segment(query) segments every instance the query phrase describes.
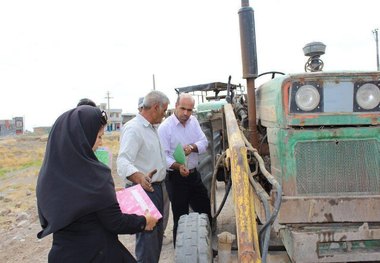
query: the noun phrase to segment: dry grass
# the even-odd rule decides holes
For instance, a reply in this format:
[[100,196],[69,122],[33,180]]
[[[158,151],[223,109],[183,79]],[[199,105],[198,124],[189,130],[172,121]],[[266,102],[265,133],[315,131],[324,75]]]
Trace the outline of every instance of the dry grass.
[[4,176],[6,173],[15,171],[31,167],[40,167],[44,154],[46,142],[42,141],[40,137],[26,136],[15,136],[17,137],[5,138],[0,139],[0,178]]
[[[38,136],[22,135],[9,138],[2,138],[0,141],[0,178],[6,174],[12,172],[24,169],[31,167],[39,167],[41,166],[45,151],[47,136]],[[117,153],[119,146],[119,136],[118,132],[114,132],[110,133],[106,133],[104,137],[103,145],[109,148],[112,153]]]
[[[0,138],[0,200],[1,204],[0,211],[0,227],[6,229],[10,227],[16,222],[17,215],[35,208],[36,201],[35,196],[35,190],[37,177],[44,157],[47,139],[47,136],[41,136],[21,135],[12,137]],[[119,146],[119,132],[106,133],[103,140],[103,146],[108,147],[113,154],[113,159],[116,158]]]

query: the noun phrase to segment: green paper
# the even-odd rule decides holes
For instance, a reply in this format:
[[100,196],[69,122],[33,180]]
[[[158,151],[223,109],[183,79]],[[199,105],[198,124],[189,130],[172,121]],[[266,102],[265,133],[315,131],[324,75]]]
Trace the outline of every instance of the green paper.
[[109,149],[103,148],[98,148],[95,152],[95,154],[99,161],[106,165],[110,167],[111,165],[111,160],[110,155],[111,157],[110,151],[107,150]]
[[173,154],[173,156],[176,162],[181,164],[185,164],[186,162],[186,158],[185,153],[181,144],[179,143],[176,148]]

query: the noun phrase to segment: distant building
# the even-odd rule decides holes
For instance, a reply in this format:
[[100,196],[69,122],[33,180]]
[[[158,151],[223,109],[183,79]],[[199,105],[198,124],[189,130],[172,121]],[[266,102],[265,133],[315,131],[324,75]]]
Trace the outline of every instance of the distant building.
[[40,126],[38,127],[34,127],[33,129],[33,133],[36,135],[42,135],[49,134],[52,127],[50,126]]
[[11,120],[0,120],[0,136],[18,135],[24,133],[24,118],[22,117],[15,117]]
[[133,113],[124,113],[126,114],[122,114],[122,123],[123,125],[127,122],[132,119],[137,115]]
[[107,104],[105,103],[101,103],[98,107],[102,110],[106,112],[107,112],[108,117],[108,121],[106,129],[108,131],[119,131],[122,126],[122,119],[123,121],[122,114],[122,109],[109,109],[108,111]]

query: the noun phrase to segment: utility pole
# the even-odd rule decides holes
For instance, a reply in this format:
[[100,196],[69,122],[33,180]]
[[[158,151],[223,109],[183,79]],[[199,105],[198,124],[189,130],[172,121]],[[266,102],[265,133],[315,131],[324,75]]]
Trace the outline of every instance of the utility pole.
[[376,44],[377,63],[377,71],[380,71],[379,56],[378,38],[378,29],[375,29],[371,32],[373,32],[375,38]]
[[[110,93],[111,92],[107,91],[107,96],[105,97],[107,100],[107,115],[109,119],[110,117],[110,99],[114,98],[112,97],[110,97]],[[112,126],[114,125],[110,122],[111,123],[107,124],[107,131],[113,130]]]
[[110,99],[114,98],[112,97],[110,97],[110,93],[111,92],[107,91],[107,96],[105,97],[107,100],[107,113],[108,117],[110,113]]
[[153,90],[155,90],[155,75],[153,73]]

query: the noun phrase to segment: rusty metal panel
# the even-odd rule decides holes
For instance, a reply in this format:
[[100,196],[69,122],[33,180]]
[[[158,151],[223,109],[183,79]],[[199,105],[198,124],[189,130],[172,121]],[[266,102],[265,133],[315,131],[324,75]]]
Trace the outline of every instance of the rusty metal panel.
[[248,169],[247,150],[246,148],[231,105],[228,104],[224,106],[225,111],[227,131],[229,147],[228,152],[231,162],[232,191],[233,195],[236,220],[236,229],[237,237],[239,262],[253,262],[257,263],[261,262],[260,250],[259,249],[254,203],[252,202],[253,194],[252,188],[250,186],[248,176]]
[[212,123],[213,131],[221,131],[223,128],[223,113],[221,112],[214,112],[211,117],[210,120]]
[[374,261],[379,262],[380,258],[380,225],[370,225],[366,223],[357,225],[349,224],[342,224],[336,225],[332,224],[324,227],[308,225],[303,227],[287,228],[279,231],[292,262],[300,262],[304,263],[313,262],[356,262],[365,260],[365,262]]
[[305,223],[348,222],[380,222],[380,195],[372,195],[370,196],[345,197],[329,196],[325,197],[315,196],[309,197],[283,197],[280,211],[276,220],[281,224]]

